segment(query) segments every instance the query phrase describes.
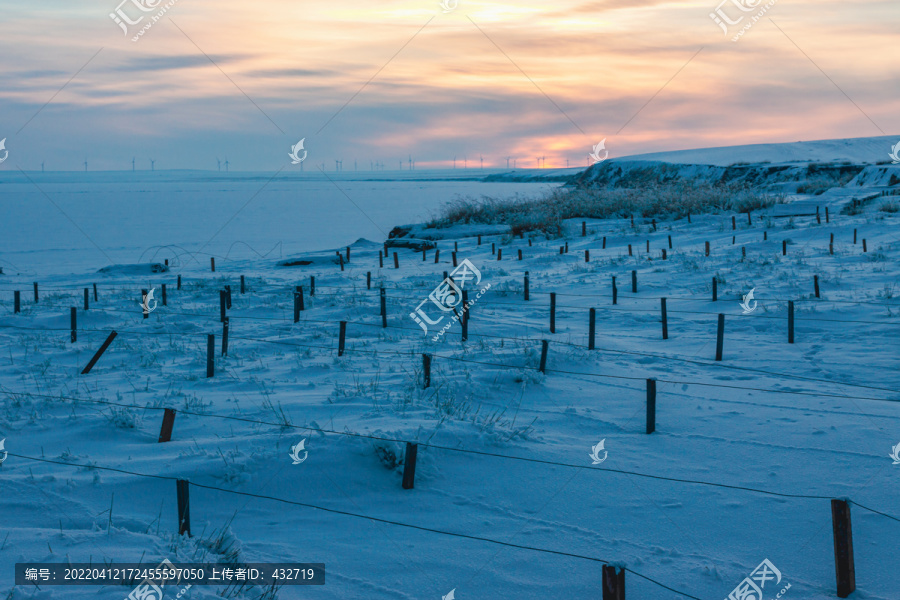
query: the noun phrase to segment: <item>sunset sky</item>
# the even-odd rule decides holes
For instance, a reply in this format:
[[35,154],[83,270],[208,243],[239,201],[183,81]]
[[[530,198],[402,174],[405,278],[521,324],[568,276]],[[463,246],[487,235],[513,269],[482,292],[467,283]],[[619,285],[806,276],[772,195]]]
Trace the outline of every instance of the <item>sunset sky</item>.
[[143,170],[155,159],[157,169],[216,169],[216,158],[229,159],[232,171],[271,171],[290,166],[289,149],[303,137],[309,156],[304,169],[342,159],[346,170],[366,170],[375,159],[394,169],[411,154],[419,167],[451,167],[454,155],[476,167],[481,154],[487,167],[506,167],[506,156],[517,157],[518,168],[537,166],[536,157],[546,156],[545,167],[585,165],[592,145],[605,138],[611,156],[697,147],[900,134],[900,43],[900,4],[895,0],[851,2],[779,0],[736,42],[730,38],[767,4],[745,0],[752,10],[743,11],[729,0],[720,9],[733,20],[745,17],[726,34],[711,18],[716,1],[564,0],[505,3],[462,0],[447,13],[436,0],[237,2],[233,0],[178,0],[136,43],[130,40],[167,2],[142,0],[156,9],[144,13],[130,0],[120,10],[138,23],[127,34],[110,18],[121,0],[51,2],[5,2],[0,27],[0,133],[11,156],[0,169],[51,170],[82,170],[86,158],[91,170],[130,169],[132,156]]

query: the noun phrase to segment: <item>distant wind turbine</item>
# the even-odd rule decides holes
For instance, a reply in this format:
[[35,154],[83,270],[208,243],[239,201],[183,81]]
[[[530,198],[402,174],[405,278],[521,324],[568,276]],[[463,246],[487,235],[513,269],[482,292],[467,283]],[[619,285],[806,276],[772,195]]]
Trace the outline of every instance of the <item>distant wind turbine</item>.
[[135,164],[135,157],[133,157],[132,162],[132,167],[133,173],[136,169]]
[[86,159],[85,158],[84,164],[85,172],[87,172],[88,168],[88,164]]
[[218,172],[219,171],[221,171],[221,160],[217,158],[216,157],[217,163]]
[[226,156],[226,158],[224,162],[225,167],[227,173],[229,170],[229,161]]
[[149,159],[151,163],[151,171],[155,171],[155,162],[157,162],[153,159]]

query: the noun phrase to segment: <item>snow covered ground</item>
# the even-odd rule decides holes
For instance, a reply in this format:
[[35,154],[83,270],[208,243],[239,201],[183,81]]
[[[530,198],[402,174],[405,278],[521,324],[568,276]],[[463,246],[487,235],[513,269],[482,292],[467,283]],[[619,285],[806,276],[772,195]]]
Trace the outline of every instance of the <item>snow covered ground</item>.
[[[830,498],[851,499],[858,599],[897,600],[900,580],[895,547],[900,531],[900,469],[888,455],[900,439],[898,214],[879,211],[884,199],[869,200],[856,215],[833,210],[825,221],[825,195],[794,197],[805,214],[821,205],[820,218],[736,215],[705,215],[651,226],[646,219],[589,221],[585,237],[577,220],[564,240],[452,237],[438,241],[439,257],[400,249],[379,268],[380,238],[362,232],[350,207],[338,224],[343,239],[372,238],[353,245],[343,271],[335,253],[347,242],[300,243],[283,257],[324,250],[310,266],[276,267],[279,256],[220,255],[213,274],[207,256],[166,249],[137,255],[129,248],[166,245],[128,221],[107,235],[123,237],[120,263],[170,260],[170,272],[151,274],[146,266],[96,274],[98,252],[67,258],[72,241],[53,245],[64,225],[35,234],[26,223],[14,248],[46,254],[18,273],[6,265],[1,280],[0,439],[6,438],[0,554],[3,565],[27,561],[176,561],[321,562],[327,566],[324,587],[282,587],[278,599],[440,599],[454,590],[455,599],[600,598],[602,560],[626,566],[628,598],[721,600],[766,558],[782,572],[779,589],[766,586],[766,600],[791,584],[783,599],[835,598]],[[486,292],[472,308],[467,342],[458,323],[435,343],[409,316],[452,269],[453,248],[479,268]],[[9,567],[0,574],[0,598],[122,598],[131,590],[120,587],[14,587]],[[265,241],[268,226],[286,239],[296,222],[277,210],[246,222],[247,235]],[[190,479],[192,538],[177,535],[176,479]],[[178,195],[157,193],[145,204],[131,188],[126,199],[145,206],[149,221],[162,222]],[[220,356],[219,289],[231,285],[228,356]],[[406,441],[419,443],[414,490],[400,487]],[[84,186],[83,216],[124,192]],[[656,432],[646,435],[646,378],[657,378]],[[153,288],[158,302],[166,285],[168,302],[143,319],[140,290]],[[166,407],[178,410],[171,442],[156,443]],[[89,374],[79,373],[112,329],[119,335]],[[222,587],[194,586],[183,598],[232,598]],[[226,214],[253,183],[223,184],[219,192],[231,198]],[[216,335],[215,377],[206,378],[206,335]],[[723,360],[715,362],[716,322],[725,314]],[[303,285],[304,309],[294,324],[292,292]],[[588,350],[588,314],[596,308],[596,349]],[[306,461],[293,465],[289,449],[305,438]],[[423,388],[423,352],[433,356],[431,386]],[[788,300],[795,302],[795,343],[788,344]],[[199,248],[209,232],[191,238],[189,228],[172,235]],[[881,192],[869,187],[841,197],[840,205]],[[197,209],[195,222],[214,231],[220,221]],[[99,298],[83,310],[83,290],[97,283]],[[753,288],[758,306],[746,315],[739,302]],[[661,336],[660,297],[667,301],[668,340]],[[346,351],[338,357],[339,321],[347,321]],[[549,332],[550,292],[556,293],[556,333]],[[380,287],[387,291],[387,329],[379,316]],[[77,342],[70,342],[70,307],[77,307]],[[549,341],[546,373],[538,372],[542,340]],[[590,452],[603,439],[606,459],[595,465]],[[474,193],[498,193],[497,184],[472,184]],[[21,290],[22,313],[13,314],[13,290]],[[383,226],[413,222],[409,211]],[[251,589],[233,597],[257,598],[262,590]],[[524,300],[523,277],[528,272],[530,299]],[[39,281],[40,300],[33,302],[32,281]],[[611,277],[618,285],[617,304],[612,304]]]

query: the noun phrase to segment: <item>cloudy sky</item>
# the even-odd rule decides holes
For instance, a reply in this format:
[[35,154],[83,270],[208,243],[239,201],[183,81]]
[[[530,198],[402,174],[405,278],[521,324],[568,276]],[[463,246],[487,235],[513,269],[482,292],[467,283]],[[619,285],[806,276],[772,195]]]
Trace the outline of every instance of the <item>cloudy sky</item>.
[[[216,169],[216,158],[230,160],[231,170],[273,171],[288,165],[290,147],[303,137],[310,161],[333,170],[335,158],[367,170],[372,160],[394,168],[411,154],[419,168],[468,164],[501,167],[513,156],[519,167],[535,167],[541,155],[547,167],[585,164],[592,145],[605,138],[611,156],[696,147],[900,134],[900,47],[897,43],[900,9],[897,1],[776,0],[768,8],[763,0],[684,0],[524,0],[513,3],[447,0],[446,13],[437,0],[268,0],[264,3],[228,0],[46,0],[38,3],[4,1],[0,32],[0,133],[11,156],[0,169],[22,169],[80,170],[86,158],[91,170],[130,169],[132,156],[144,170],[154,158],[158,169]],[[719,18],[737,22],[725,31],[709,16],[719,8]],[[752,23],[736,42],[732,37]],[[151,19],[172,4],[155,23]]]

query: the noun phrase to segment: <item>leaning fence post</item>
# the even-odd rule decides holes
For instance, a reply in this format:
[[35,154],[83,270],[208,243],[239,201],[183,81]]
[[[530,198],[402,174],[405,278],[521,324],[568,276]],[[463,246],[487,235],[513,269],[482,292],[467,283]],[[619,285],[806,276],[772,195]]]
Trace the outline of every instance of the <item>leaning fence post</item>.
[[95,283],[93,283],[93,293],[94,301],[97,302],[98,300],[98,295],[97,284]]
[[724,333],[725,315],[720,313],[718,316],[717,337],[716,348],[716,354],[715,361],[722,361]]
[[596,312],[595,308],[590,308],[589,315],[589,332],[588,349],[592,351],[595,347],[595,328]]
[[655,378],[648,378],[646,381],[646,433],[649,434],[655,432],[656,402],[656,384],[657,382]]
[[550,293],[550,332],[555,334],[555,323],[556,301],[556,293]]
[[215,372],[214,364],[214,360],[215,342],[214,334],[208,334],[207,339],[207,378],[213,377]]
[[668,340],[667,319],[667,308],[666,303],[667,299],[664,297],[660,299],[661,312],[662,332],[662,340]]
[[788,343],[794,344],[794,301],[788,301]]
[[712,279],[712,301],[717,301],[717,278],[714,276]]
[[422,353],[423,367],[423,389],[430,387],[431,381],[431,366],[432,356],[429,354]]
[[416,463],[417,451],[417,444],[409,442],[407,442],[404,460],[404,466],[402,482],[402,489],[414,489],[414,484]]
[[226,356],[228,351],[228,345],[229,323],[230,319],[227,316],[223,322],[223,328],[222,341],[221,352],[222,356]]
[[77,310],[75,307],[71,307],[70,312],[71,338],[71,342],[74,343],[77,341],[77,335],[76,331],[77,327]]
[[104,352],[106,351],[114,339],[117,335],[117,331],[112,331],[105,341],[91,359],[87,365],[82,371],[81,374],[86,374],[90,372]]
[[347,322],[345,321],[339,321],[339,336],[338,355],[339,357],[343,355],[345,347],[346,328]]
[[668,235],[668,248],[671,249],[672,249],[672,236],[670,235]]
[[177,504],[179,528],[179,535],[187,534],[191,538],[190,523],[189,480],[177,479]]
[[14,314],[20,312],[21,308],[20,295],[20,291],[16,290],[15,292],[14,290]]
[[452,251],[454,252],[451,252],[452,262],[454,268],[458,266],[457,261],[457,255],[456,251]]
[[176,413],[175,409],[165,408],[159,437],[158,439],[158,443],[170,442]]
[[845,500],[831,499],[836,580],[838,597],[845,598],[855,590],[855,570],[853,549],[850,511],[849,502]]
[[539,370],[543,373],[545,372],[547,359],[548,349],[548,340],[542,340],[542,346],[540,362]]
[[387,328],[387,316],[386,303],[385,288],[382,287],[380,290],[380,300],[381,312],[383,328]]
[[867,252],[867,245],[866,240],[864,237],[862,240],[863,252]]
[[636,270],[632,270],[632,293],[637,293],[637,274]]
[[602,600],[625,600],[625,572],[624,568],[611,565],[602,565]]
[[525,271],[524,282],[524,300],[527,301],[529,300],[529,272]]

